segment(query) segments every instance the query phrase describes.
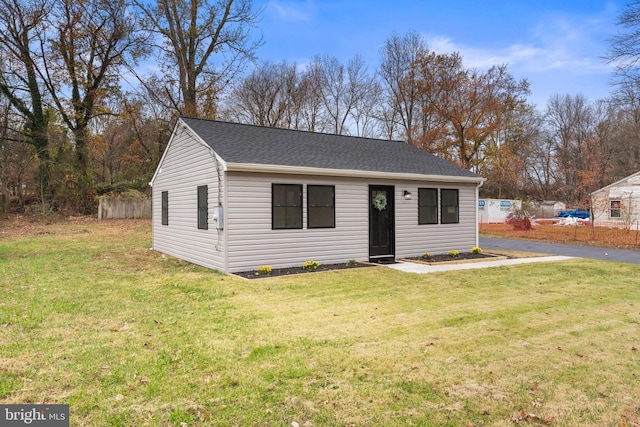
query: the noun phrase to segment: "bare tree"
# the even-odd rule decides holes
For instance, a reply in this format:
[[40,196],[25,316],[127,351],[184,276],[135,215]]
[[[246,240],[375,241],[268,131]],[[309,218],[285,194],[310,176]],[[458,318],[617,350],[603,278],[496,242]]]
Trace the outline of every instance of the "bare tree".
[[16,137],[21,134],[20,140],[34,147],[38,160],[38,178],[42,200],[46,204],[49,198],[50,164],[49,144],[47,136],[48,117],[45,112],[44,91],[39,75],[39,59],[33,48],[46,27],[45,18],[52,5],[46,0],[23,1],[19,0],[0,0],[0,92],[24,118],[23,128],[12,133]]
[[363,137],[380,137],[381,133],[379,127],[380,119],[383,115],[382,90],[380,83],[376,80],[375,76],[369,76],[363,81],[362,90],[355,102],[351,115],[356,135]]
[[93,175],[90,149],[91,139],[89,124],[95,116],[107,112],[104,101],[112,91],[117,90],[122,69],[136,59],[141,38],[135,30],[135,21],[128,11],[126,0],[87,0],[79,2],[74,0],[59,0],[50,14],[49,20],[57,29],[55,36],[40,39],[42,46],[50,45],[43,49],[43,67],[39,71],[63,121],[74,136],[75,170],[77,175],[78,207],[80,211],[88,213],[93,210]]
[[509,111],[505,111],[501,126],[488,136],[479,155],[483,159],[478,165],[478,173],[487,179],[482,188],[485,197],[504,198],[518,198],[527,199],[532,195],[527,188],[532,181],[527,174],[527,166],[531,159],[531,147],[535,137],[540,130],[529,125],[533,122],[534,111],[531,105],[521,105],[520,107]]
[[174,108],[181,114],[189,116],[204,116],[215,118],[219,91],[236,77],[247,59],[252,59],[256,48],[262,43],[261,39],[251,41],[249,29],[257,22],[258,16],[252,9],[252,0],[156,0],[153,5],[141,0],[134,0],[142,15],[142,21],[146,29],[152,33],[151,41],[163,59],[162,81],[165,82],[164,91]]
[[310,66],[301,72],[300,81],[297,87],[296,96],[294,97],[299,124],[295,129],[302,129],[312,131],[324,131],[322,120],[323,104],[322,79],[320,71],[317,66]]
[[[384,118],[394,120],[402,132],[401,137],[405,138],[408,143],[413,143],[415,138],[417,117],[419,110],[420,96],[418,86],[418,79],[414,65],[417,59],[427,51],[425,43],[421,37],[415,32],[409,32],[402,36],[395,33],[387,40],[381,50],[381,61],[379,71],[386,93],[386,101],[393,113],[383,115]],[[387,129],[396,129],[395,125],[386,125]]]
[[291,85],[295,88],[296,84],[296,65],[289,65],[285,62],[278,65],[266,62],[255,69],[232,90],[230,109],[235,119],[241,122],[270,127],[286,127],[287,118],[292,116],[287,114],[293,101],[291,97],[292,90]]
[[32,182],[34,174],[35,152],[33,145],[24,143],[24,135],[18,130],[23,128],[25,118],[16,113],[8,99],[0,94],[0,212],[7,210],[9,206],[10,196],[17,196],[19,205],[23,206],[26,187],[22,185]]
[[613,129],[615,135],[612,139],[613,147],[613,169],[620,178],[627,176],[639,170],[640,170],[640,82],[632,80],[621,81],[617,87],[609,101],[611,105],[611,113],[616,116],[611,120],[615,125]]
[[349,120],[354,114],[360,100],[364,99],[367,91],[371,83],[371,79],[368,73],[362,57],[358,55],[354,56],[348,63],[346,67],[337,58],[325,55],[315,57],[311,65],[314,69],[314,73],[319,79],[324,111],[326,115],[327,131],[336,134],[347,134],[351,133]]
[[609,40],[610,45],[609,51],[605,57],[609,62],[616,65],[618,78],[623,81],[631,80],[637,82],[640,78],[639,70],[640,54],[640,1],[634,0],[627,4],[617,21],[619,32]]
[[584,204],[588,202],[589,194],[605,184],[611,172],[612,144],[615,127],[611,121],[614,115],[605,103],[591,103],[582,95],[556,95],[548,101],[546,116],[546,125],[548,129],[557,161],[558,175],[562,183],[561,194],[563,198],[571,202]]

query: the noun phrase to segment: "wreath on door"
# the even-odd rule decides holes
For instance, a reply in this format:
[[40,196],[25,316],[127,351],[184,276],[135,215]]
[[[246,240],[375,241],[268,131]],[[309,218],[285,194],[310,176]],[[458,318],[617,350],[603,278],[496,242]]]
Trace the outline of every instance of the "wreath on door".
[[383,192],[379,192],[374,196],[373,200],[373,204],[375,208],[379,211],[381,211],[385,209],[387,205],[387,198],[385,193]]

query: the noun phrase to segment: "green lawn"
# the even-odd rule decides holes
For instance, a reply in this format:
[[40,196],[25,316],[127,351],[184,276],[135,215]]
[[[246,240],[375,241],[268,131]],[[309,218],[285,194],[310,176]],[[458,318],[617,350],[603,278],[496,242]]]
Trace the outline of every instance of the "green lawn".
[[587,260],[421,275],[408,274],[380,267],[248,281],[206,270],[150,251],[150,225],[144,221],[65,221],[0,234],[0,403],[69,403],[72,426],[291,426],[293,421],[302,426],[468,426],[489,425],[616,426],[640,424],[640,266]]

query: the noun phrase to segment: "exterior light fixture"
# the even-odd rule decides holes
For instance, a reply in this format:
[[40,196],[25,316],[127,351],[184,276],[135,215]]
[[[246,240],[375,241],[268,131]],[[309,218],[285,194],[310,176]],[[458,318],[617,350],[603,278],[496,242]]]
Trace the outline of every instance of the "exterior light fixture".
[[412,194],[411,192],[407,190],[403,190],[403,195],[405,200],[411,200],[412,196]]

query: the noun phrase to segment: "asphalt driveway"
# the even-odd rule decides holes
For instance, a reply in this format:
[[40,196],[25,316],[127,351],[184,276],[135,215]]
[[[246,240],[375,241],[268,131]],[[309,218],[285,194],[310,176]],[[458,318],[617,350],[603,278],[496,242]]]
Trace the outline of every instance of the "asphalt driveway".
[[597,259],[640,264],[640,251],[614,249],[582,246],[531,241],[495,238],[479,237],[479,244],[482,249],[489,250],[512,250],[564,256]]

